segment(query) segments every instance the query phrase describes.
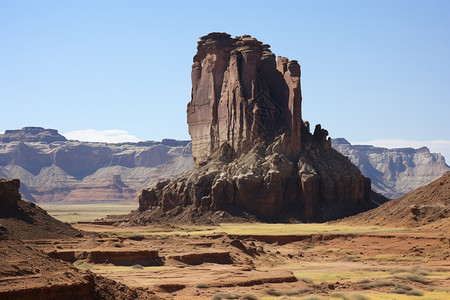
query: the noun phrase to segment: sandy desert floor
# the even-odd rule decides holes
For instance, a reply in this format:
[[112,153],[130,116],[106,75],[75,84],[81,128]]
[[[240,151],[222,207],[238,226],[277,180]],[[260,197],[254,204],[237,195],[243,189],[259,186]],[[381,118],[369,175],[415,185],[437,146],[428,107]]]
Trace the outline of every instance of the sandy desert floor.
[[134,227],[117,224],[94,223],[72,224],[78,229],[97,232],[99,236],[60,240],[29,240],[25,242],[34,248],[39,249],[53,257],[72,263],[79,269],[86,269],[131,287],[149,290],[164,299],[297,299],[301,298],[318,299],[450,299],[450,258],[449,233],[435,232],[403,228],[391,228],[355,226],[338,224],[222,224],[218,226],[177,226],[161,225]]

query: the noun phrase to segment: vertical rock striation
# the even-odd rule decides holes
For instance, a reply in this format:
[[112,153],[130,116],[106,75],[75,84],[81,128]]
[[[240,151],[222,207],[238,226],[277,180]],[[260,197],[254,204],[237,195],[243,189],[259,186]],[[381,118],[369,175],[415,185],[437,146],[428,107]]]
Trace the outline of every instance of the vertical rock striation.
[[195,167],[184,175],[174,180],[161,182],[153,189],[144,190],[139,197],[140,211],[154,211],[146,214],[156,217],[157,213],[170,211],[174,214],[189,211],[193,219],[220,210],[235,214],[246,212],[266,220],[284,220],[292,217],[304,220],[327,220],[355,213],[370,207],[370,182],[348,159],[331,148],[328,132],[319,125],[315,127],[314,134],[310,134],[309,123],[302,120],[301,103],[300,66],[297,61],[281,57],[276,58],[267,45],[247,35],[234,38],[225,33],[212,33],[200,38],[192,67],[192,95],[187,107],[187,120],[192,141],[192,151]]
[[300,67],[297,61],[281,57],[276,58],[267,45],[247,35],[235,38],[231,38],[229,34],[221,33],[213,33],[200,38],[198,44],[198,51],[194,58],[192,69],[192,98],[187,107],[187,119],[193,146],[192,151],[194,160],[197,166],[202,163],[223,144],[228,143],[235,152],[239,155],[250,150],[252,146],[261,141],[273,140],[275,136],[284,133],[288,133],[292,145],[287,151],[294,157],[298,155],[301,133],[301,108]]

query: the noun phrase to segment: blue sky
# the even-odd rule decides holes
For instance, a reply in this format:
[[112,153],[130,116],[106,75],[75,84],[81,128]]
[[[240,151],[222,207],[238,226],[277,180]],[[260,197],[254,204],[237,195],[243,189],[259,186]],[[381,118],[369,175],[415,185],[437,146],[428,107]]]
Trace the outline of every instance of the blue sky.
[[139,1],[92,0],[88,1],[0,0],[0,102],[3,112],[0,119],[0,131],[28,126],[55,128],[71,137],[86,139],[102,139],[105,135],[121,139],[142,140],[169,138],[188,139],[186,119],[186,105],[190,98],[190,75],[192,60],[199,37],[213,31],[223,31],[234,35],[249,34],[270,45],[275,54],[298,60],[302,68],[303,118],[312,124],[321,123],[329,132],[331,137],[345,137],[351,142],[387,143],[392,146],[408,144],[417,147],[423,144],[450,157],[449,111],[450,107],[450,1],[404,1],[398,0],[382,1]]

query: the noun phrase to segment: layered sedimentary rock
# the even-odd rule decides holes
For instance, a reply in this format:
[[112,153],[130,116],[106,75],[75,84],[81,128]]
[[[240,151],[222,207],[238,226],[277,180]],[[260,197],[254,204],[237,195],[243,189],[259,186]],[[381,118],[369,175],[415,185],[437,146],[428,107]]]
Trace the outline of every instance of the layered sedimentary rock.
[[429,148],[423,147],[418,149],[408,148],[403,148],[391,149],[366,145],[352,145],[346,140],[341,138],[332,140],[332,147],[346,156],[360,169],[363,174],[371,179],[373,190],[389,198],[394,199],[425,185],[442,176],[450,171],[450,167],[446,164],[445,159],[440,153],[430,153]]
[[[134,143],[123,143],[113,144],[67,140],[54,129],[46,129],[38,127],[27,127],[17,130],[6,130],[5,134],[0,134],[0,178],[18,178],[22,181],[20,191],[24,199],[36,202],[54,202],[59,201],[84,202],[107,201],[131,201],[136,199],[136,192],[153,185],[160,180],[174,177],[190,169],[192,164],[190,141],[181,141],[166,139],[160,142],[150,141]],[[119,182],[116,175],[120,175]]]
[[194,168],[179,178],[158,183],[155,188],[144,190],[140,196],[140,211],[170,211],[178,213],[188,208],[194,215],[221,210],[236,213],[248,212],[264,219],[278,220],[292,217],[308,220],[325,220],[351,214],[370,207],[370,183],[348,159],[331,148],[331,141],[327,138],[328,132],[317,125],[311,135],[308,123],[302,121],[301,106],[300,67],[297,61],[275,56],[266,45],[247,35],[234,38],[224,33],[212,33],[200,38],[192,69],[192,95],[187,109],[189,130],[192,140],[192,154],[195,164]]
[[248,152],[254,144],[261,141],[272,140],[278,135],[284,132],[290,132],[284,145],[293,144],[285,152],[295,157],[298,153],[300,143],[301,119],[300,67],[297,61],[281,57],[276,60],[275,55],[269,50],[269,46],[249,36],[243,36],[232,39],[229,34],[219,33],[213,33],[200,38],[192,69],[192,98],[187,107],[189,130],[193,142],[192,151],[194,162],[198,165],[204,161],[224,143],[228,143],[237,155]]
[[57,141],[66,141],[67,139],[63,136],[59,134],[57,130],[53,129],[45,129],[41,127],[25,127],[21,129],[11,130],[6,130],[4,134],[0,134],[0,143],[6,143],[14,141],[29,142],[40,142],[51,143]]

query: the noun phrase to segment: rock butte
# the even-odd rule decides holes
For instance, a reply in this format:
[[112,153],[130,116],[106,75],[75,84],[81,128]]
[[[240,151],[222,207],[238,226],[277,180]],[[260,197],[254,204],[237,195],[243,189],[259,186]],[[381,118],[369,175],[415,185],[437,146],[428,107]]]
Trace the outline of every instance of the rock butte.
[[317,125],[311,135],[308,122],[302,121],[301,106],[300,66],[297,61],[281,57],[276,58],[267,45],[247,35],[232,38],[227,33],[211,33],[199,39],[192,69],[192,95],[187,107],[187,120],[192,141],[192,154],[195,164],[194,168],[178,178],[157,184],[155,188],[143,190],[139,198],[140,211],[171,211],[175,216],[188,208],[193,217],[220,210],[235,214],[246,212],[266,220],[283,220],[291,217],[303,220],[328,220],[356,213],[371,207],[371,195],[370,182],[348,159],[331,148],[328,132]]

